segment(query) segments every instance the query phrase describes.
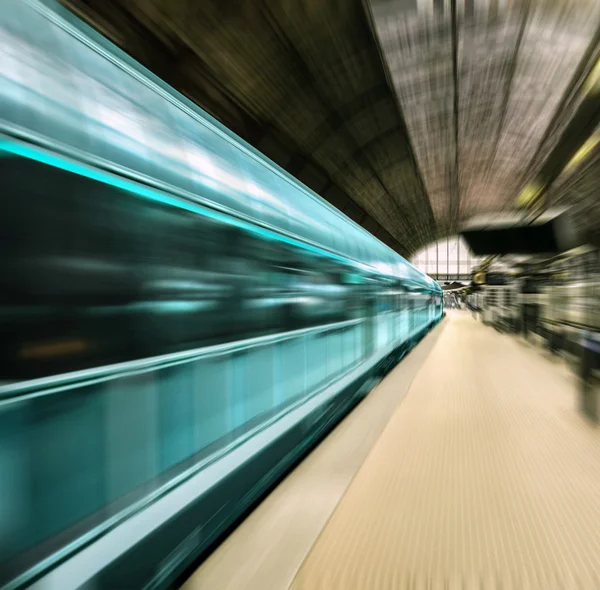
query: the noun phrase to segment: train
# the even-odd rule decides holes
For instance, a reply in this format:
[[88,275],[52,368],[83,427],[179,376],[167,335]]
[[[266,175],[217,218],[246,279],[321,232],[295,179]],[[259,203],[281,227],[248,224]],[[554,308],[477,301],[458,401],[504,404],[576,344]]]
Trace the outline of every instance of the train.
[[[72,57],[81,41],[59,26],[54,36],[38,37],[31,30],[8,19],[3,31],[2,145],[3,197],[0,204],[0,227],[4,255],[0,277],[0,304],[3,335],[0,358],[0,380],[29,379],[265,334],[362,315],[369,299],[376,300],[389,288],[410,293],[419,288],[433,299],[440,294],[435,284],[394,253],[213,120],[148,75],[141,80],[91,50]],[[44,4],[32,9],[27,3],[20,9],[43,26]]]
[[[59,588],[87,582],[97,587],[167,587],[191,563],[206,551],[370,390],[372,384],[442,318],[442,290],[430,278],[52,0],[5,0],[0,11],[0,166],[4,189],[0,198],[0,450],[6,486],[0,529],[10,537],[8,554],[0,552],[0,586],[11,588],[49,580]],[[194,492],[174,511],[173,494],[192,482]],[[136,518],[151,508],[154,516],[139,523]]]

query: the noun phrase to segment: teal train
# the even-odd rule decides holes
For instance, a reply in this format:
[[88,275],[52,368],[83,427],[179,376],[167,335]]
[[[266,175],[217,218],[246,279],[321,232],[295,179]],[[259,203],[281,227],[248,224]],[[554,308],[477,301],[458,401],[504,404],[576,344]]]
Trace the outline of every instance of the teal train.
[[0,10],[0,333],[0,468],[3,474],[0,513],[0,586],[16,587],[38,581],[66,588],[90,582],[101,588],[166,587],[204,554],[442,317],[440,286],[53,1],[3,0]]

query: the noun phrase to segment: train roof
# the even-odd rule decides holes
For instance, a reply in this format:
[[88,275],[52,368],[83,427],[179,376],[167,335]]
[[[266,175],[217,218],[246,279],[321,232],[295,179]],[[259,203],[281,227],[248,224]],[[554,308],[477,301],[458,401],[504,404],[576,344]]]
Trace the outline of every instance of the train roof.
[[367,232],[203,111],[52,0],[4,0],[0,17],[0,114],[1,146],[6,150],[66,168],[146,197],[190,209],[190,203],[206,214],[221,215],[309,249],[335,256],[369,271],[404,280],[424,288],[441,291],[437,283]]

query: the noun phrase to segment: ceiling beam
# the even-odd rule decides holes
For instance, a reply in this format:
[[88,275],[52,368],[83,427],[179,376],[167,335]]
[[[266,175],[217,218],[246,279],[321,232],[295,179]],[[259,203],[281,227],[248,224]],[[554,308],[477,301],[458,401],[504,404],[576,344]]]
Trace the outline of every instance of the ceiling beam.
[[381,45],[381,41],[376,31],[375,20],[372,5],[373,0],[362,0],[366,22],[369,31],[380,60],[389,90],[394,99],[396,107],[404,132],[409,150],[409,157],[413,167],[423,198],[423,204],[427,211],[427,218],[431,219],[435,235],[437,231],[435,219],[431,202],[431,198],[425,184],[423,174],[416,157],[413,142],[407,127],[403,110],[398,96],[394,89],[393,79],[390,70],[386,57]]
[[501,106],[501,110],[494,139],[492,155],[489,161],[493,164],[497,156],[500,140],[505,126],[508,110],[509,101],[512,94],[516,70],[523,38],[529,16],[530,4],[530,0],[523,0],[523,15],[518,34],[512,59],[510,63],[508,75],[508,81],[505,87],[505,91]]
[[449,233],[455,232],[459,220],[460,212],[460,160],[459,137],[459,100],[460,94],[458,68],[458,18],[456,0],[450,0],[452,37],[452,68],[453,86],[454,90],[453,95],[453,121],[454,147],[454,163],[452,183],[449,198]]

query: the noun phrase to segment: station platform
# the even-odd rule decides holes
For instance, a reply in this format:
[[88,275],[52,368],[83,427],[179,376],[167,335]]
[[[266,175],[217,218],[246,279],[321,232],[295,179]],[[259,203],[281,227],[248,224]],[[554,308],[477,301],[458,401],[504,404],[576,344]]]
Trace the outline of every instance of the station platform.
[[515,337],[499,333],[471,318],[467,312],[453,311],[246,520],[183,586],[188,590],[203,588],[257,588],[305,590],[400,589],[600,589],[600,429],[580,414],[577,408],[577,378],[563,363]]

